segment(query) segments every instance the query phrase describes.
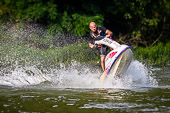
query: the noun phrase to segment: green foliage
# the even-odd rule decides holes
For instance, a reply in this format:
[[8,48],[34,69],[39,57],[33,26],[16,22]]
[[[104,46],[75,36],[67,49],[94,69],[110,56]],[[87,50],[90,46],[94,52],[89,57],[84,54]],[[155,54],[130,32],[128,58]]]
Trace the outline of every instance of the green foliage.
[[131,36],[135,38],[139,38],[139,34],[141,34],[141,31],[138,30],[134,31],[136,30],[133,31]]
[[117,32],[118,35],[121,32],[126,31],[131,34],[133,31],[139,31],[144,36],[140,38],[155,40],[159,36],[162,31],[168,31],[169,29],[168,25],[170,16],[170,2],[167,0],[160,0],[156,1],[148,0],[128,0],[124,1],[118,0],[109,0],[104,2],[101,0],[99,0],[96,2],[88,0],[82,0],[77,4],[73,3],[68,0],[64,1],[58,1],[50,0],[46,1],[38,0],[1,0],[0,5],[0,22],[8,19],[9,20],[20,21],[22,20],[32,22],[39,22],[50,27],[49,32],[58,31],[64,31],[71,32],[79,36],[85,36],[89,34],[89,30],[88,25],[91,21],[95,21],[99,25],[103,25],[108,28],[108,25],[110,30],[114,29],[113,33]]
[[159,65],[163,65],[168,64],[170,63],[169,58],[170,60],[170,42],[169,42],[165,44],[164,44],[160,42],[160,43],[157,44],[157,45],[144,48],[143,47],[139,47],[132,49],[134,50],[133,53],[134,51],[134,56],[138,59],[145,62],[146,63]]
[[61,21],[62,21],[61,25],[64,30],[70,32],[71,32],[71,31],[73,27],[72,23],[72,19],[65,10],[64,13]]
[[74,30],[73,28],[73,33],[77,34],[78,36],[82,36],[87,34],[88,32],[89,34],[89,23],[93,21],[97,23],[95,24],[102,25],[103,24],[103,20],[104,20],[103,16],[99,15],[95,16],[90,16],[82,15],[75,13],[77,14],[73,14],[72,16],[74,23],[73,21]]
[[160,20],[157,18],[149,19],[145,18],[142,20],[142,24],[148,26],[150,26],[157,27],[158,23]]
[[49,27],[47,34],[48,32],[48,36],[53,36],[53,34],[61,33],[63,30],[60,24],[50,24]]
[[73,45],[65,46],[62,48],[50,49],[42,50],[44,49],[29,48],[21,43],[15,42],[10,42],[12,43],[8,43],[5,45],[0,45],[0,50],[2,54],[0,54],[1,59],[0,60],[0,66],[15,64],[16,62],[21,65],[42,65],[47,66],[58,65],[61,63],[69,64],[70,62],[74,60],[80,62],[87,62],[91,63],[95,62],[96,56],[92,49],[89,48],[87,43],[77,43]]
[[129,13],[125,13],[124,15],[125,19],[132,19],[132,15]]
[[2,0],[2,3],[0,5],[0,13],[4,15],[9,15],[11,19],[12,18],[17,18],[19,20],[23,20],[23,19],[27,21],[36,21],[42,19],[49,19],[51,21],[56,19],[57,15],[57,5],[53,3],[53,0],[47,1],[49,2],[44,2],[40,0],[15,0],[17,1],[9,0]]
[[93,21],[97,23],[95,24],[102,25],[103,25],[103,20],[104,20],[103,16],[99,15],[93,16],[82,15],[77,13],[71,15],[71,16],[65,11],[62,15],[61,19],[60,20],[60,24],[53,24],[50,26],[49,33],[57,32],[60,33],[64,31],[69,32],[75,34],[79,36],[87,36],[85,35],[89,34],[89,23]]
[[85,15],[77,13],[68,14],[67,11],[62,12],[58,12],[57,8],[57,4],[55,4],[54,5],[53,0],[46,2],[39,0],[27,0],[29,1],[23,0],[18,0],[14,1],[10,0],[3,0],[4,2],[0,4],[0,6],[4,6],[1,8],[0,9],[0,14],[3,15],[5,11],[6,13],[14,18],[17,18],[17,20],[34,21],[47,21],[44,23],[49,23],[50,25],[49,33],[53,33],[55,31],[59,31],[57,32],[64,31],[71,32],[78,35],[79,36],[83,36],[88,34],[89,33],[89,29],[88,26],[91,21],[95,21],[98,24],[102,25],[104,18],[102,15],[90,16]]
[[36,21],[40,19],[46,18],[51,20],[55,20],[57,16],[57,8],[56,10],[57,6],[51,1],[50,1],[45,4],[41,1],[37,2],[33,1],[35,0],[31,1],[31,0],[28,2],[28,5],[26,9],[25,8],[21,15],[23,16],[20,16],[27,20],[34,20]]

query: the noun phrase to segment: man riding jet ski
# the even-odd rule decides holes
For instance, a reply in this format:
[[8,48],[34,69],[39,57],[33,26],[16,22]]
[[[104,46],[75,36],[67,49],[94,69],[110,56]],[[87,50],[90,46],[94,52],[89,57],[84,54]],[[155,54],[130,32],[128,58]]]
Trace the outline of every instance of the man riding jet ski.
[[[89,26],[89,27],[91,30],[90,34],[94,39],[94,44],[90,43],[89,44],[89,45],[91,48],[98,47],[100,51],[101,55],[101,56],[105,56],[104,57],[104,61],[102,63],[102,57],[101,58],[101,65],[103,69],[104,71],[102,75],[100,76],[100,80],[102,83],[104,79],[107,78],[119,76],[125,72],[130,64],[131,60],[132,60],[133,54],[130,48],[130,46],[125,45],[121,45],[115,41],[110,38],[108,34],[112,34],[112,32],[104,27],[103,28],[99,27],[96,27],[96,24],[93,22],[91,22]],[[113,49],[114,50],[110,51],[107,55],[106,50],[107,52],[106,48],[107,46]],[[102,32],[102,28],[103,30],[105,32]],[[107,33],[105,36],[104,33]],[[104,66],[102,66],[103,64],[104,62]],[[95,32],[96,34],[96,35],[94,34]]]

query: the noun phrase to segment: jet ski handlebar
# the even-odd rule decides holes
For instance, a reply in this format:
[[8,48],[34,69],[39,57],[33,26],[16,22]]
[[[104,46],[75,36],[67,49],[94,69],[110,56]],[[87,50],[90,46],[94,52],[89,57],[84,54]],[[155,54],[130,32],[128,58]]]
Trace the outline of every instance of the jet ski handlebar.
[[109,38],[107,38],[103,36],[100,36],[96,38],[95,41],[95,45],[98,44],[100,44],[108,46],[114,49],[117,49],[115,48],[120,47],[120,44],[113,40]]

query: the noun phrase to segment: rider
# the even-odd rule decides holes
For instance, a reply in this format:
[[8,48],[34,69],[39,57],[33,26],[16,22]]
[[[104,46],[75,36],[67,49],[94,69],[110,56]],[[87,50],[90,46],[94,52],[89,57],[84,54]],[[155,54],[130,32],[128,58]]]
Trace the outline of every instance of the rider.
[[[113,33],[109,30],[102,26],[96,26],[96,23],[95,22],[91,22],[89,25],[90,31],[91,29],[90,34],[90,38],[91,40],[89,42],[89,46],[90,48],[94,48],[95,47],[94,42],[95,38],[100,37],[98,36],[108,37],[106,38],[111,38],[111,37]],[[104,72],[105,68],[105,59],[107,52],[107,46],[103,45],[99,44],[101,45],[98,45],[99,50],[100,52],[101,62],[101,66]]]

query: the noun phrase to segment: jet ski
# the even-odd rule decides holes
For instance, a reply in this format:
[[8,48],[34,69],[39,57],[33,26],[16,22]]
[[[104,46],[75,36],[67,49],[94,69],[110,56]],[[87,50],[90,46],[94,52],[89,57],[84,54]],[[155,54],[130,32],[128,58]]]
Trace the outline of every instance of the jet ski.
[[100,81],[102,84],[105,79],[110,79],[114,77],[119,77],[125,73],[129,66],[132,60],[133,56],[133,54],[131,50],[131,47],[127,45],[123,44],[122,45],[115,41],[109,38],[103,37],[99,36],[101,37],[96,38],[95,41],[95,45],[96,45],[100,44],[105,45],[113,49],[114,50],[112,50],[106,55],[105,62],[105,69],[103,73],[100,77]]

